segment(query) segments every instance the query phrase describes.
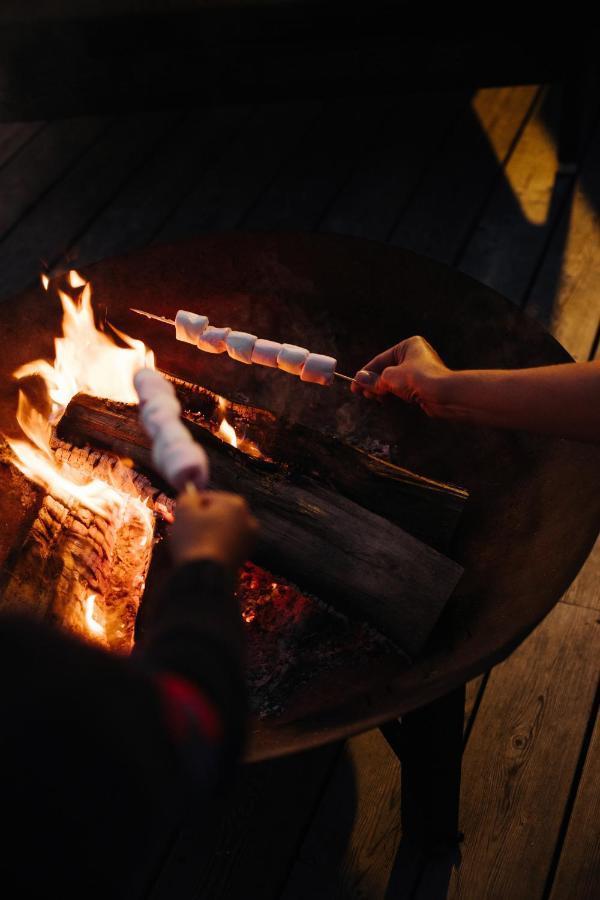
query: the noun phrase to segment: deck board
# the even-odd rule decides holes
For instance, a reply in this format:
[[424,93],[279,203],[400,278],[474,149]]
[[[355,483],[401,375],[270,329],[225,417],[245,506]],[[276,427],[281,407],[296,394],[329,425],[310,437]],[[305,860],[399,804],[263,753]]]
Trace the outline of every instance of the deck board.
[[399,220],[390,238],[391,242],[450,264],[454,262],[477,222],[484,204],[494,186],[502,176],[502,168],[520,135],[539,90],[535,87],[486,89],[477,93],[438,151],[438,158]]
[[258,109],[238,136],[214,164],[202,174],[193,190],[157,235],[157,240],[164,241],[212,230],[225,230],[237,227],[244,216],[262,194],[280,167],[294,150],[298,142],[310,127],[318,108],[318,104],[303,104],[292,107],[288,104],[270,104]]
[[581,745],[574,735],[583,736],[593,704],[600,646],[596,611],[559,604],[524,644],[492,672],[464,757],[461,820],[465,836],[460,867],[452,873],[449,897],[462,898],[484,897],[532,900],[542,897]]
[[63,178],[51,187],[0,243],[1,296],[8,297],[32,284],[43,267],[51,268],[58,263],[78,236],[108,203],[113,195],[118,192],[131,173],[152,151],[154,143],[164,132],[172,118],[172,114],[149,114],[116,120],[81,156]]
[[600,864],[600,720],[596,713],[595,724],[576,798],[549,900],[569,900],[575,896],[578,900],[595,900],[598,896]]

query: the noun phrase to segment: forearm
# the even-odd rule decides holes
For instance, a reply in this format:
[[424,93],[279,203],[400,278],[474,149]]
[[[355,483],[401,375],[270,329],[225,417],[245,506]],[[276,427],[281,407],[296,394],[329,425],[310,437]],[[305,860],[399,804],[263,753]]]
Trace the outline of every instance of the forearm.
[[518,370],[485,370],[451,371],[435,385],[435,397],[429,410],[433,415],[463,422],[503,428],[518,429],[600,443],[600,361],[587,363],[576,363]]
[[158,673],[170,673],[184,678],[208,697],[223,725],[223,739],[235,755],[243,736],[246,710],[245,683],[243,664],[243,632],[238,603],[233,594],[234,577],[224,566],[210,561],[196,561],[177,567],[155,600],[150,622],[136,646],[135,657],[145,666]]

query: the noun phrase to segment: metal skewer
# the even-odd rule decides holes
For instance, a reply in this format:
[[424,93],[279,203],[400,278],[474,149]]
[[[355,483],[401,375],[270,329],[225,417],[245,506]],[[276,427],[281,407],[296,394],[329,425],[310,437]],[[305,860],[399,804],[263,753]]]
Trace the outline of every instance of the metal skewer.
[[[131,307],[130,310],[137,314],[159,322],[173,326],[176,324],[174,320]],[[336,371],[333,376],[350,383],[355,382],[355,379],[349,376],[343,374]]]

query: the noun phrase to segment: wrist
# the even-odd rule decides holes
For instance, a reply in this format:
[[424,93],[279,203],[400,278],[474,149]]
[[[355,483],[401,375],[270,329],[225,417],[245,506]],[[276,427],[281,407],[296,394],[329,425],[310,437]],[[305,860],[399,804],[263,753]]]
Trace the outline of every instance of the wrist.
[[420,404],[427,414],[434,417],[446,418],[451,416],[453,407],[457,404],[460,390],[460,372],[444,369],[439,371],[423,373],[417,386],[417,392]]

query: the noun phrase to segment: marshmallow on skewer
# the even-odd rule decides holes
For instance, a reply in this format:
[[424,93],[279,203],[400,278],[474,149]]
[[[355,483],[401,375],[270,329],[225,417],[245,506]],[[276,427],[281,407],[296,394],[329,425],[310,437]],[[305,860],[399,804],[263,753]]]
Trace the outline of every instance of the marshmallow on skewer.
[[175,396],[157,394],[149,400],[140,405],[140,411],[139,416],[146,433],[154,440],[168,424],[169,421],[175,418],[179,418],[180,412],[180,408],[177,400]]
[[278,356],[283,346],[281,343],[265,339],[257,339],[253,348],[251,360],[252,363],[269,367],[277,368],[278,364]]
[[228,355],[235,360],[247,364],[251,364],[252,360],[252,355],[257,338],[256,336],[248,333],[237,331],[231,331],[225,341]]
[[197,346],[200,350],[211,353],[224,353],[227,349],[226,340],[232,330],[227,327],[221,328],[209,325],[197,340]]
[[194,441],[190,433],[181,422],[181,409],[173,387],[164,377],[154,370],[142,369],[134,376],[134,384],[140,400],[140,417],[143,426],[153,441],[152,457],[154,465],[159,472],[179,492],[189,483],[193,483],[198,489],[204,489],[208,483],[209,473],[208,457],[202,447]]
[[287,344],[283,344],[278,356],[277,363],[279,368],[291,374],[300,376],[303,367],[309,355],[309,350],[295,345]]
[[140,405],[142,405],[158,395],[167,396],[175,400],[179,409],[179,404],[172,384],[154,369],[145,368],[139,370],[134,377],[134,386],[139,397]]
[[320,354],[309,353],[300,374],[301,380],[315,383],[323,385],[331,385],[334,379],[337,360],[332,357]]
[[183,310],[179,310],[176,315],[175,319],[176,337],[177,340],[189,343],[197,346],[198,339],[199,339],[208,326],[208,317]]

